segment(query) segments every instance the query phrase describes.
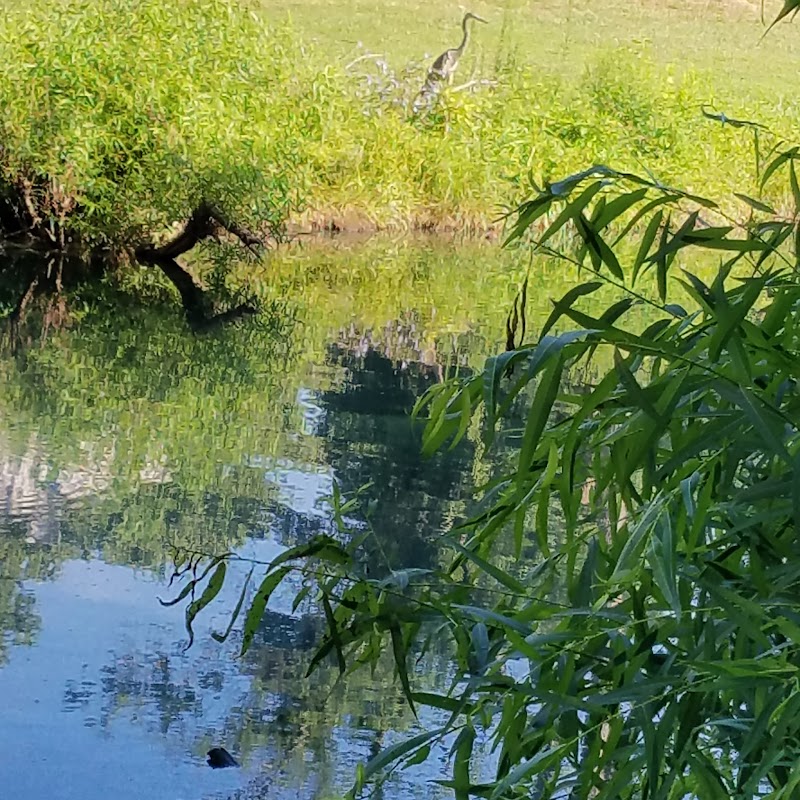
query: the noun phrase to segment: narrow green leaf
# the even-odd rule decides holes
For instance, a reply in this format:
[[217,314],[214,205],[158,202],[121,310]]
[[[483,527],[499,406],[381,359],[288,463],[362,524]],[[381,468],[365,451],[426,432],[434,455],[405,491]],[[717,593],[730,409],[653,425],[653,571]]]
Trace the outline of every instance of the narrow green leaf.
[[772,249],[769,243],[763,241],[751,239],[709,238],[702,236],[687,236],[683,238],[685,244],[707,249],[743,253],[770,251]]
[[448,711],[454,713],[461,712],[464,708],[469,709],[469,705],[462,699],[426,692],[414,692],[412,695],[413,699],[419,704]]
[[269,572],[262,581],[245,618],[240,656],[242,656],[248,651],[271,595],[286,575],[292,571],[293,567],[285,566],[274,572]]
[[410,708],[416,718],[417,714],[410,685],[407,668],[407,654],[402,631],[396,622],[389,627],[390,632],[395,663],[403,691]]
[[446,391],[441,392],[431,404],[429,416],[429,420],[424,429],[422,453],[425,457],[429,457],[438,450],[449,437],[455,433],[457,426],[455,419],[448,412],[453,397],[457,394],[461,387],[460,383],[452,382],[447,387]]
[[650,538],[650,550],[648,558],[656,584],[659,588],[675,614],[676,618],[680,623],[681,611],[681,604],[678,591],[676,565],[676,547],[673,537],[672,523],[668,514],[662,514],[659,518],[656,528],[656,533]]
[[600,264],[605,264],[614,277],[624,282],[624,274],[616,255],[597,231],[593,229],[583,213],[577,216],[575,221],[577,230],[589,251],[595,269],[599,271]]
[[[336,539],[327,535],[320,535],[314,537],[310,542],[288,549],[275,558],[270,564],[270,570],[289,561],[314,557],[320,560],[336,564],[347,564],[352,560],[349,554]],[[334,484],[334,491],[338,491],[338,486]]]
[[658,494],[655,499],[649,503],[642,515],[633,527],[624,545],[610,579],[612,584],[620,580],[629,571],[640,548],[649,538],[656,523],[664,510],[664,497]]
[[662,303],[665,303],[667,298],[667,277],[668,269],[674,256],[668,249],[669,245],[670,217],[662,228],[660,241],[658,251],[654,256],[650,256],[647,260],[652,261],[656,266],[657,289],[659,297]]
[[643,187],[631,192],[628,192],[606,203],[602,211],[593,221],[593,225],[596,230],[601,230],[627,211],[633,206],[644,199],[649,189],[648,187]]
[[670,238],[669,233],[669,225],[665,226],[662,232],[662,238],[658,250],[652,255],[648,257],[647,261],[657,264],[662,261],[668,264],[673,256],[681,249],[687,246],[686,237],[695,230],[695,226],[699,216],[699,212],[693,211],[686,219],[678,230]]
[[540,333],[542,339],[564,314],[567,309],[571,308],[575,301],[581,297],[593,293],[604,285],[598,281],[593,281],[571,288],[559,301],[554,302],[554,308],[544,325]]
[[637,211],[633,218],[628,222],[620,233],[615,239],[613,243],[615,247],[621,242],[625,241],[628,235],[642,219],[646,217],[653,211],[663,206],[673,204],[679,199],[677,195],[667,194],[650,201]]
[[455,401],[459,411],[459,426],[452,440],[448,450],[453,450],[462,439],[467,432],[472,416],[472,404],[469,390],[465,386],[457,397]]
[[[769,409],[747,388],[728,384],[722,381],[715,381],[714,386],[716,390],[722,397],[731,401],[741,408],[772,453],[778,456],[787,464],[791,464],[791,458],[779,431],[782,427],[782,423],[773,409]],[[765,415],[764,411],[769,411],[770,419]]]
[[764,35],[765,36],[771,31],[774,26],[791,14],[796,14],[800,8],[800,0],[784,0],[783,7],[768,28]]
[[741,200],[755,210],[761,211],[770,214],[775,215],[778,213],[772,207],[762,201],[753,198],[741,193],[734,193],[734,196]]
[[[765,169],[761,179],[760,188],[762,192],[766,184],[772,176],[782,165],[795,158],[800,151],[800,147],[793,147],[788,150],[778,155]],[[786,0],[787,3],[791,0]]]
[[536,220],[546,213],[551,206],[554,199],[551,195],[542,195],[521,205],[516,212],[517,218],[511,232],[502,244],[505,247],[521,238],[524,234],[533,224]]
[[543,373],[528,415],[519,458],[518,477],[518,483],[522,486],[532,465],[533,457],[548,420],[550,412],[557,395],[563,367],[563,360],[559,358],[550,363]]
[[205,568],[199,577],[191,580],[183,588],[177,597],[169,601],[165,601],[160,598],[157,598],[161,605],[167,607],[177,604],[188,596],[223,559],[227,558],[231,554],[227,553],[220,556],[214,557]]
[[402,741],[382,750],[364,766],[363,777],[365,782],[378,773],[418,748],[425,746],[430,742],[446,732],[446,728],[439,728],[432,731],[421,733],[409,739]]
[[[740,327],[759,299],[767,282],[767,277],[749,280],[746,285],[739,301],[732,307],[726,305],[718,304],[717,310],[718,324],[717,330],[713,334],[708,344],[709,356],[713,363],[717,363],[723,349],[734,334]],[[751,372],[748,367],[747,372]]]
[[200,597],[187,606],[185,614],[185,624],[186,630],[189,636],[189,640],[185,649],[187,650],[192,646],[194,635],[192,624],[197,614],[211,602],[219,593],[223,585],[225,577],[227,565],[225,561],[220,561]]
[[488,630],[484,622],[480,621],[474,624],[470,633],[471,645],[471,653],[473,657],[473,672],[480,675],[484,673],[488,664],[489,648],[489,641]]
[[537,240],[537,244],[542,245],[565,225],[570,220],[575,218],[589,203],[600,190],[603,185],[601,181],[596,181],[585,189],[577,198],[568,203],[553,222],[543,233]]
[[340,674],[344,674],[346,667],[343,645],[338,627],[328,595],[323,592],[322,597],[322,603],[328,627],[328,634],[336,653],[338,666]]
[[431,749],[430,745],[425,745],[418,749],[416,753],[406,760],[403,765],[403,769],[407,769],[414,766],[424,763],[430,755]]
[[630,402],[635,406],[639,408],[650,417],[659,424],[664,424],[661,416],[649,400],[634,376],[620,352],[616,347],[614,350],[614,364],[621,383],[625,388],[630,397]]
[[[174,605],[185,599],[199,583],[203,579],[201,578],[191,580],[185,585],[177,596],[171,600],[167,601],[163,600],[159,597],[157,598],[160,604],[165,607]],[[205,571],[208,572],[210,568]]]
[[789,164],[790,184],[793,196],[795,207],[795,215],[800,214],[800,184],[799,186],[794,160],[791,160]]
[[520,596],[525,596],[528,590],[517,580],[512,576],[484,559],[473,550],[465,547],[452,538],[447,544],[455,549],[481,569],[485,573],[493,578],[499,583],[514,593]]
[[452,607],[460,610],[474,619],[488,623],[492,623],[494,627],[498,626],[512,629],[526,637],[531,631],[530,626],[497,612],[473,606],[469,606],[457,604]]
[[220,643],[224,643],[228,638],[237,620],[244,602],[248,586],[254,570],[254,565],[247,575],[237,602],[235,606],[224,634],[220,634],[213,630],[210,636]]
[[474,727],[468,723],[462,730],[457,738],[455,746],[455,755],[453,773],[454,785],[453,785],[455,800],[469,800],[471,783],[470,778],[470,764],[476,735]]
[[648,257],[650,250],[661,226],[663,219],[663,210],[659,209],[650,220],[644,233],[636,256],[633,264],[631,284],[635,285],[640,270],[645,261]]
[[565,756],[570,748],[570,743],[556,747],[546,745],[532,758],[519,764],[506,775],[504,779],[496,784],[490,796],[491,800],[496,800],[505,797],[508,790],[521,788],[526,782],[536,775],[549,768],[552,764]]
[[483,399],[487,414],[486,427],[486,442],[487,446],[491,443],[496,425],[496,410],[498,402],[498,391],[501,380],[511,363],[519,358],[519,351],[506,351],[495,356],[487,358],[483,373]]

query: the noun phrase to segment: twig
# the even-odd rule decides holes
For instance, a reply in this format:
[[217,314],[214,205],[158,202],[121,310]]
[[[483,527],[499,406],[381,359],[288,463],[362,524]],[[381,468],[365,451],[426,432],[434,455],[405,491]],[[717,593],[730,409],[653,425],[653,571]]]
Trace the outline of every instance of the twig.
[[345,71],[349,70],[351,67],[364,60],[385,58],[384,54],[376,53],[368,53],[357,57],[350,62],[345,66]]

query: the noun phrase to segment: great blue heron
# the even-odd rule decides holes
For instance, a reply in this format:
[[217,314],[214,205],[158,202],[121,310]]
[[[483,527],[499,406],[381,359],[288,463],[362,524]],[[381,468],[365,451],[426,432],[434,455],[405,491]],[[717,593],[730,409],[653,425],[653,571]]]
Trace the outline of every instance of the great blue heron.
[[458,47],[448,49],[435,60],[429,71],[425,82],[414,103],[414,111],[419,110],[424,104],[429,103],[438,93],[442,84],[451,82],[470,37],[470,21],[474,20],[486,24],[486,20],[475,14],[467,11],[462,21],[463,37]]

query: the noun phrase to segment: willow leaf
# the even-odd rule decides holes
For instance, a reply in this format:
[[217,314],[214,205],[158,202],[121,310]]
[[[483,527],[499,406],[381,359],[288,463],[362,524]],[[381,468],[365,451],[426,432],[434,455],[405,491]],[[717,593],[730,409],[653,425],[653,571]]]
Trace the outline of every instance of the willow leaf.
[[286,575],[290,573],[293,568],[285,565],[276,571],[268,573],[262,581],[245,618],[240,655],[241,657],[248,651],[266,608],[271,595],[282,581]]
[[220,643],[224,643],[228,638],[236,622],[241,611],[249,584],[251,578],[254,570],[254,565],[247,575],[237,602],[235,606],[224,634],[220,634],[214,631],[211,634],[214,639]]
[[185,626],[190,639],[186,647],[187,651],[193,643],[194,635],[192,624],[198,613],[203,609],[219,594],[224,582],[227,566],[224,560],[218,563],[216,568],[200,597],[188,605],[185,614]]

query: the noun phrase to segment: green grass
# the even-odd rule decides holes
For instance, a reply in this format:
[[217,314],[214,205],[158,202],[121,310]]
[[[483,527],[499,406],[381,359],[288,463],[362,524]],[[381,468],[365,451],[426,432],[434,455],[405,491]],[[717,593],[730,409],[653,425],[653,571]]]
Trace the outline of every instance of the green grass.
[[[664,182],[713,195],[735,211],[734,190],[756,195],[750,133],[704,120],[699,109],[704,102],[734,117],[758,119],[784,138],[800,141],[800,111],[784,97],[798,62],[790,49],[797,32],[782,25],[761,46],[759,16],[745,4],[726,12],[721,2],[627,3],[615,0],[597,11],[579,3],[480,3],[474,8],[492,21],[478,29],[455,82],[485,81],[471,91],[449,92],[426,118],[414,118],[407,110],[425,76],[425,58],[458,41],[460,9],[453,4],[370,2],[327,3],[214,0],[62,0],[56,5],[13,1],[0,26],[0,126],[0,182],[13,187],[23,178],[34,183],[43,215],[68,217],[75,236],[113,243],[135,242],[185,217],[202,196],[250,225],[274,224],[289,216],[300,226],[480,229],[497,219],[503,208],[529,196],[536,181],[555,180],[598,161],[637,171],[649,170]],[[385,54],[386,62],[373,58],[352,61],[364,53]]]
[[[361,43],[368,52],[383,53],[394,67],[437,54],[459,42],[459,24],[465,8],[483,15],[491,24],[478,30],[472,42],[473,55],[491,66],[498,51],[511,49],[542,78],[556,76],[572,81],[597,53],[613,47],[647,44],[656,63],[713,71],[719,90],[744,96],[763,94],[793,96],[792,78],[798,68],[797,31],[788,24],[777,27],[761,45],[762,26],[759,0],[609,0],[599,4],[576,0],[521,0],[429,3],[416,0],[347,0],[339,3],[328,0],[261,0],[273,20],[290,17],[298,30],[333,61],[347,58]],[[764,14],[774,16],[781,3],[767,0]]]
[[[379,198],[387,187],[379,174],[359,171],[355,159],[348,164],[349,183],[331,181],[331,191],[315,191],[312,206],[318,211],[332,209],[345,228],[354,221],[343,208],[371,213],[384,223],[398,204],[443,222],[457,222],[462,214],[485,223],[488,210],[515,199],[518,176],[523,195],[529,187],[524,178],[529,169],[537,179],[557,178],[595,162],[606,161],[623,168],[651,168],[658,177],[689,189],[717,192],[723,202],[751,176],[750,139],[713,126],[699,116],[704,102],[734,117],[754,118],[770,126],[779,137],[794,138],[800,129],[800,118],[794,109],[792,80],[798,68],[796,29],[782,24],[764,42],[759,3],[742,0],[673,0],[669,2],[611,0],[599,6],[569,0],[511,0],[493,3],[478,1],[468,6],[491,22],[476,29],[455,83],[483,77],[497,82],[495,89],[468,97],[451,97],[457,116],[442,137],[415,137],[413,145],[403,143],[404,128],[390,130],[387,123],[379,136],[362,135],[357,124],[352,135],[366,149],[377,138],[387,159],[401,165],[418,158],[425,175],[412,186],[399,180],[404,199]],[[361,0],[333,3],[322,0],[297,0],[287,3],[261,0],[273,20],[290,19],[296,30],[315,47],[312,57],[338,71],[366,53],[382,57],[398,75],[410,64],[420,65],[416,80],[433,57],[459,40],[460,4]],[[373,59],[365,59],[351,69],[369,71]],[[781,4],[767,3],[765,14],[775,13]],[[478,153],[478,164],[464,164]],[[371,192],[376,202],[360,199]]]

